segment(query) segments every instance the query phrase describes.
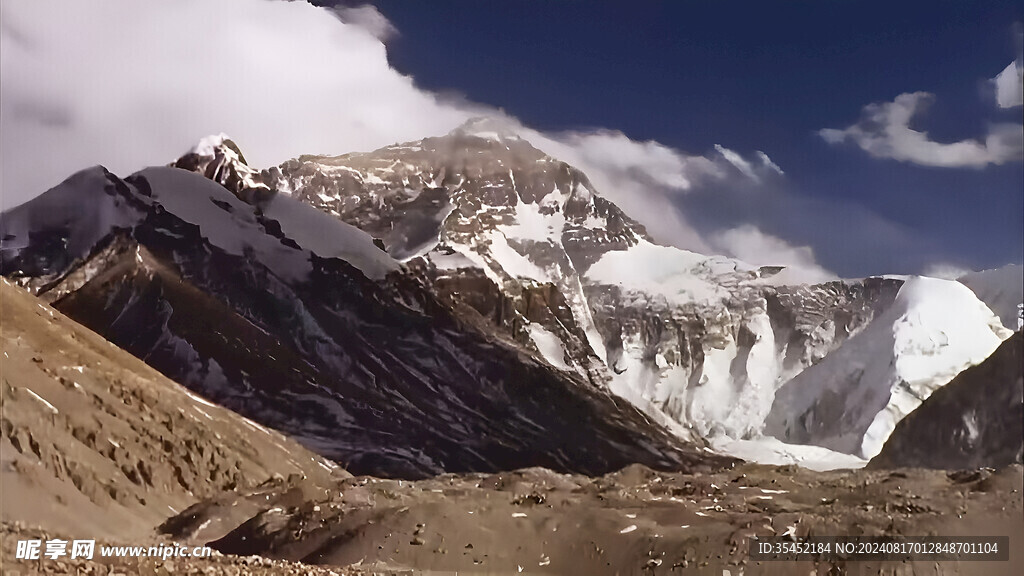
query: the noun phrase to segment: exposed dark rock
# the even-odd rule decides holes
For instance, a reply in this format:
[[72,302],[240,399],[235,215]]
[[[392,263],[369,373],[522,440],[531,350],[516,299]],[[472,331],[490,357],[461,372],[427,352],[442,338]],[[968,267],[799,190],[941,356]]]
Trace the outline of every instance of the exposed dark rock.
[[946,469],[989,467],[995,468],[1021,462],[1024,455],[1024,337],[1018,331],[1003,343],[987,360],[960,373],[949,383],[935,392],[919,407],[899,423],[879,454],[868,465],[874,468],[915,467]]

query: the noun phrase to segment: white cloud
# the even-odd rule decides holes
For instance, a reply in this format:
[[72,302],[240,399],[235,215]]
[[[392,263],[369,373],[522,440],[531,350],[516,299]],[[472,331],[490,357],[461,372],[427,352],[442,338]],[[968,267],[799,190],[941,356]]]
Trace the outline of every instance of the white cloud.
[[780,175],[784,175],[784,171],[776,163],[771,160],[767,154],[762,151],[756,151],[757,155],[761,161],[763,166],[775,172]]
[[717,144],[716,143],[715,148],[727,161],[744,175],[755,181],[759,181],[758,177],[755,173],[752,165],[739,154],[734,151]]
[[708,184],[758,185],[768,173],[781,174],[781,170],[762,152],[757,152],[760,163],[750,162],[734,151],[716,144],[716,152],[708,155],[691,155],[653,141],[637,142],[618,131],[596,130],[587,132],[541,133],[519,126],[519,133],[541,150],[584,171],[603,195],[617,204],[628,214],[642,223],[656,240],[698,252],[711,252],[714,248],[704,240],[673,202],[677,196],[693,192]]
[[703,156],[690,156],[655,142],[636,142],[619,132],[604,130],[546,134],[522,128],[521,135],[543,151],[584,171],[601,194],[617,204],[629,215],[645,225],[651,235],[659,241],[704,253],[710,249],[694,228],[673,204],[674,196],[688,192],[705,179],[718,179],[726,177],[721,167]]
[[757,266],[787,266],[786,277],[787,282],[800,283],[819,283],[837,279],[836,275],[817,264],[813,249],[807,246],[794,246],[782,239],[763,232],[753,225],[748,224],[713,234],[710,240],[714,247],[728,255]]
[[870,104],[864,108],[864,114],[859,122],[844,129],[821,129],[818,134],[828,143],[837,144],[849,141],[855,144],[873,157],[893,159],[927,166],[944,167],[964,167],[981,168],[991,164],[997,165],[1020,161],[1024,158],[1024,138],[1021,124],[1004,123],[991,125],[983,141],[969,139],[951,143],[942,143],[931,140],[926,132],[915,130],[910,127],[910,120],[935,98],[932,94],[926,92],[902,93],[892,102]]
[[604,167],[619,174],[646,179],[650,185],[681,191],[689,190],[702,179],[709,177],[715,178],[724,176],[719,167],[712,161],[702,156],[690,156],[654,141],[642,142],[633,141],[619,131],[598,130],[590,132],[574,132],[548,135],[538,134],[539,138],[533,138],[539,141],[549,138],[574,149],[582,161]]
[[940,262],[928,265],[922,270],[922,275],[930,277],[948,280],[955,280],[973,271],[958,265],[945,262]]
[[362,26],[343,23],[329,11],[301,2],[275,2],[260,0],[184,0],[177,2],[98,0],[89,2],[35,1],[2,3],[0,39],[0,167],[3,205],[10,206],[30,198],[84,167],[101,163],[120,175],[174,159],[204,135],[225,132],[235,139],[255,166],[270,166],[302,153],[338,153],[369,149],[447,131],[478,112],[469,104],[450,105],[434,94],[417,89],[412,80],[389,67],[384,45]]
[[773,175],[784,175],[783,170],[769,158],[767,154],[759,150],[754,152],[758,162],[752,162],[742,157],[742,155],[735,151],[718,144],[717,143],[714,147],[724,160],[750,180],[755,183],[761,183],[766,176]]
[[362,5],[357,7],[340,6],[333,8],[343,21],[360,27],[372,34],[376,38],[384,42],[398,35],[398,31],[391,22],[374,7],[370,5]]

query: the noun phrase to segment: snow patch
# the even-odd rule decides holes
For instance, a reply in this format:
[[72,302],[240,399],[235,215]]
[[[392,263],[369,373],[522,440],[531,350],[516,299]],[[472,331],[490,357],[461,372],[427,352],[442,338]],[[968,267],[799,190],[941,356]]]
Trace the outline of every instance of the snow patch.
[[584,221],[579,225],[583,228],[601,230],[607,229],[608,225],[608,221],[606,217],[601,217],[591,213],[589,213]]
[[41,396],[29,388],[25,387],[24,390],[28,392],[31,396],[44,405],[48,410],[54,414],[60,413],[56,407]]
[[550,277],[547,273],[509,245],[506,236],[499,231],[492,231],[487,233],[486,238],[489,242],[489,252],[494,261],[509,275],[515,278],[526,278],[542,282],[550,282]]
[[428,258],[438,270],[456,270],[466,268],[479,268],[479,264],[457,251],[448,254],[437,251],[433,251],[428,254]]
[[572,369],[565,362],[564,358],[565,354],[564,348],[560,339],[553,333],[537,323],[531,323],[529,327],[531,338],[544,358],[552,365],[558,368],[565,370]]
[[275,196],[263,207],[264,215],[278,222],[284,234],[296,241],[300,246],[313,252],[321,257],[335,257],[345,260],[363,272],[369,279],[381,280],[387,273],[400,269],[400,264],[375,245],[371,236],[355,227],[341,222],[335,218],[311,206],[293,200],[287,197]]
[[363,177],[363,182],[366,184],[384,185],[388,183],[387,181],[379,177],[375,174],[371,172],[367,172]]
[[215,156],[217,149],[223,146],[224,142],[230,139],[228,135],[224,133],[207,136],[201,139],[189,152],[202,156]]
[[516,224],[496,227],[509,238],[547,243],[561,238],[566,221],[564,215],[560,210],[546,215],[541,212],[541,204],[528,203],[520,201],[515,208]]
[[656,245],[642,239],[638,244],[622,251],[611,251],[603,255],[586,273],[586,279],[596,283],[621,286],[624,290],[664,295],[669,301],[679,304],[720,302],[729,296],[728,292],[714,283],[702,278],[694,271],[709,259],[699,254],[676,248]]
[[28,246],[30,242],[30,236],[42,232],[60,233],[64,238],[64,248],[71,259],[81,258],[87,255],[97,241],[109,234],[116,227],[131,227],[143,217],[142,213],[127,203],[126,199],[116,193],[105,169],[97,166],[74,174],[58,185],[29,202],[6,211],[0,219],[0,237],[4,238],[1,251],[4,255],[16,253]]
[[[811,470],[824,471],[842,469],[858,469],[864,467],[868,461],[855,456],[830,450],[819,446],[786,444],[776,438],[766,437],[744,440],[738,440],[726,437],[719,437],[708,440],[715,452],[749,461],[772,465],[787,465],[794,464]],[[761,490],[766,493],[781,493],[785,491]]]

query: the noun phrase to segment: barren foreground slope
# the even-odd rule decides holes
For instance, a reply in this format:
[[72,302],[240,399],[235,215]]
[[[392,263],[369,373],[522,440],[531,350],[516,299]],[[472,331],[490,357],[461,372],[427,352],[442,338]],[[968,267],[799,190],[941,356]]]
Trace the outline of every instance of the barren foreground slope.
[[196,501],[229,490],[255,486],[275,476],[299,475],[318,485],[343,471],[276,432],[259,427],[232,412],[203,400],[21,289],[0,281],[0,343],[3,351],[0,432],[0,480],[0,514],[4,521],[23,521],[82,536],[132,540],[151,537],[153,526]]

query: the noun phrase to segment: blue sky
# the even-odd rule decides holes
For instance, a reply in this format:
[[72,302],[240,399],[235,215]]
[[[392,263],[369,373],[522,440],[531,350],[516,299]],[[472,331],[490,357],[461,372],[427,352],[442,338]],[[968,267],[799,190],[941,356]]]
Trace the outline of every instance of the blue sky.
[[388,42],[389,62],[429,91],[454,91],[470,100],[499,107],[536,129],[554,131],[602,127],[620,130],[634,140],[653,140],[689,153],[703,154],[717,143],[738,151],[762,150],[786,171],[785,180],[758,194],[731,186],[710,186],[676,200],[695,226],[707,230],[747,220],[791,242],[812,245],[821,264],[843,275],[919,270],[937,262],[980,269],[1023,260],[1024,254],[1024,171],[1020,160],[982,167],[937,167],[871,156],[853,144],[830,145],[816,133],[823,128],[844,128],[858,122],[864,106],[922,90],[934,94],[933,102],[909,124],[941,143],[984,137],[989,123],[1020,122],[1021,108],[997,108],[989,81],[1004,69],[1017,54],[1013,24],[1023,18],[1020,2],[504,2],[379,0],[373,3],[398,31]]

